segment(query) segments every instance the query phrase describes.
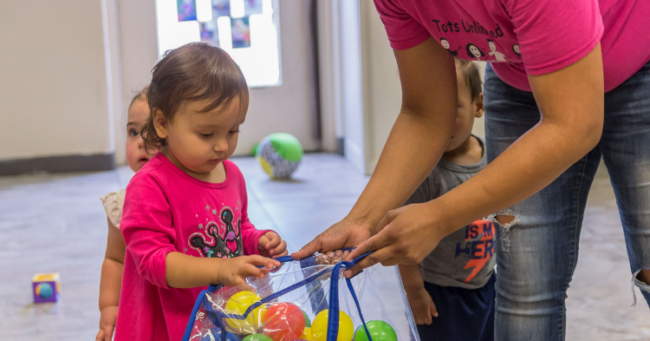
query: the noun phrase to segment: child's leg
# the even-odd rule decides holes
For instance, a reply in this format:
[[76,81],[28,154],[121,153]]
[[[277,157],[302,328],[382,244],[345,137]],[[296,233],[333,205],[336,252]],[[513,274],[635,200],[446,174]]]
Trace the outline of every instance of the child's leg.
[[484,287],[473,290],[451,287],[444,287],[425,282],[425,287],[436,305],[439,315],[430,325],[417,325],[421,341],[433,340],[438,341],[492,341],[494,337],[495,279],[494,274]]

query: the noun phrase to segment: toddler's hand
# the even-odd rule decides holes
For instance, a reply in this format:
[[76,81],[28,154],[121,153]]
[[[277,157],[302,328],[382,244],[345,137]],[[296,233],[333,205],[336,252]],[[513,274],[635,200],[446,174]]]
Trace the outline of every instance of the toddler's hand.
[[432,317],[438,317],[438,313],[435,305],[429,294],[423,286],[415,289],[405,289],[408,301],[415,319],[416,324],[419,325],[427,324],[428,325],[432,323]]
[[243,256],[227,259],[222,261],[218,270],[217,276],[218,274],[217,282],[230,287],[241,285],[246,285],[246,278],[250,276],[261,278],[267,274],[270,268],[280,266],[280,262],[272,259],[263,257],[259,255],[252,255],[250,256]]
[[288,255],[287,247],[286,243],[277,233],[272,231],[268,231],[262,235],[259,239],[258,246],[258,252],[262,255],[268,257],[276,257]]
[[96,337],[96,341],[110,341],[112,340],[116,322],[118,310],[118,306],[109,306],[102,309],[100,313],[100,320],[99,331]]

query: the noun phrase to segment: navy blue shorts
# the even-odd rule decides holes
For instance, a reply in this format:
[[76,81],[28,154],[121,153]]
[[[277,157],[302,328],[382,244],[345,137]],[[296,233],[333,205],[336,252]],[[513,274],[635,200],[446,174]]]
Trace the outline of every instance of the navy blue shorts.
[[432,317],[432,325],[417,325],[421,341],[494,341],[495,290],[496,275],[494,273],[487,283],[480,289],[466,289],[455,287],[445,287],[425,282],[425,288],[435,304],[438,312],[438,317]]

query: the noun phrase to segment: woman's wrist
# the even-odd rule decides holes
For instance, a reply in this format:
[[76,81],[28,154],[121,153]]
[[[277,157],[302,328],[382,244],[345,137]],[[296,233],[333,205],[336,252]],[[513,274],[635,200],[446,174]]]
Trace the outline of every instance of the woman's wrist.
[[459,223],[462,213],[460,212],[454,207],[449,206],[448,203],[443,196],[423,204],[426,208],[427,212],[426,216],[429,220],[428,225],[433,226],[442,234],[441,239],[448,235],[461,228],[463,224]]
[[342,220],[346,221],[359,228],[362,228],[371,232],[371,234],[374,234],[373,230],[379,223],[380,219],[375,218],[371,218],[367,215],[363,214],[358,214],[353,210]]

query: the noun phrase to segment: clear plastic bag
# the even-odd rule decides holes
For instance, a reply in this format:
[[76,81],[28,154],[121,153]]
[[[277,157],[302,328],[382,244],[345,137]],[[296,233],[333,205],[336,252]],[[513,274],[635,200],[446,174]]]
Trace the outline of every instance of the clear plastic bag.
[[417,330],[405,295],[397,268],[376,265],[365,270],[350,280],[343,278],[343,270],[352,266],[354,262],[339,262],[335,264],[324,264],[321,254],[297,262],[288,257],[282,257],[283,265],[262,279],[249,278],[248,284],[236,287],[211,287],[199,295],[182,341],[294,341],[298,340],[317,341],[368,341],[419,341]]

